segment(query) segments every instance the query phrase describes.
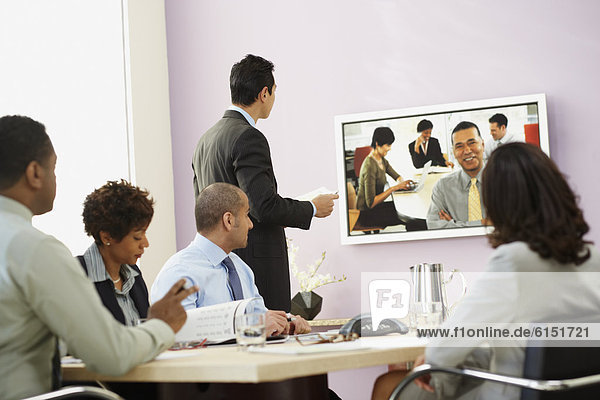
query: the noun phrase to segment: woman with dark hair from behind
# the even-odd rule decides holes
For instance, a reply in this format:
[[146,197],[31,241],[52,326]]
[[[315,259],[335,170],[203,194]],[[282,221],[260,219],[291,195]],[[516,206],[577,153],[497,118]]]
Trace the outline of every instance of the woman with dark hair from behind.
[[488,162],[493,161],[492,166],[484,169],[482,177],[482,198],[486,208],[488,217],[493,221],[495,230],[488,237],[493,249],[508,243],[521,241],[527,243],[529,248],[545,259],[552,259],[561,264],[573,263],[578,266],[590,258],[590,251],[586,244],[591,243],[583,239],[589,228],[577,203],[575,195],[554,163],[540,150],[535,146],[515,143],[491,156]]
[[[388,226],[401,225],[406,225],[408,230],[421,230],[426,229],[425,221],[411,218],[397,212],[393,202],[384,202],[393,192],[407,189],[414,183],[410,180],[404,180],[391,166],[385,158],[395,140],[393,132],[389,127],[379,127],[374,130],[371,146],[373,150],[364,160],[360,170],[356,207],[361,211],[357,223],[363,226],[375,226],[384,228]],[[387,181],[386,174],[392,177],[398,183],[384,190]]]
[[121,182],[111,181],[87,196],[84,202],[83,219],[86,233],[94,238],[94,242],[82,256],[77,257],[89,277],[94,283],[103,303],[120,323],[127,325],[135,325],[140,318],[146,318],[149,305],[147,287],[136,263],[149,245],[146,235],[146,231],[153,217],[153,201],[147,192],[121,179]]
[[[583,238],[589,228],[577,203],[577,198],[552,160],[537,147],[524,143],[510,143],[496,149],[491,155],[482,176],[482,199],[495,230],[488,235],[491,246],[495,248],[484,270],[470,291],[442,327],[452,329],[470,324],[481,326],[497,323],[598,323],[600,304],[600,256],[596,248]],[[458,348],[456,338],[431,338],[424,355],[418,357],[415,366],[425,363],[449,367],[476,367],[511,376],[522,376],[525,354],[525,342],[515,342],[512,347],[495,345],[494,339],[482,338],[470,340]],[[400,398],[519,399],[521,389],[496,383],[468,380],[441,374],[418,378],[402,392]],[[392,372],[378,378],[373,393],[373,399],[388,398],[396,384],[402,379],[401,372]],[[577,302],[572,298],[577,292]]]

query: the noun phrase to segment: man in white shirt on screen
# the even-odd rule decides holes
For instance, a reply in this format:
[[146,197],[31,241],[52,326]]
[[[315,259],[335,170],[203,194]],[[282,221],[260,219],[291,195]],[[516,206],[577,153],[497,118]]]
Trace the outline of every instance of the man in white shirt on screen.
[[152,286],[151,293],[151,301],[159,299],[175,281],[184,278],[201,289],[197,293],[191,295],[182,302],[184,308],[190,309],[250,298],[259,298],[256,312],[266,312],[267,330],[269,334],[305,333],[311,331],[308,324],[302,317],[294,316],[292,321],[288,321],[288,317],[284,311],[267,310],[254,280],[254,274],[250,268],[233,250],[246,247],[248,240],[248,232],[254,226],[249,216],[250,208],[248,198],[240,188],[227,183],[214,183],[203,189],[196,199],[195,211],[197,234],[188,246],[170,257],[159,273]]
[[60,387],[60,361],[57,344],[59,338],[65,342],[71,354],[84,361],[88,369],[105,375],[122,375],[137,365],[150,360],[173,344],[174,334],[183,326],[187,315],[179,302],[198,288],[183,289],[184,281],[179,282],[169,290],[167,295],[148,311],[149,321],[137,327],[127,327],[118,322],[103,305],[92,283],[65,245],[53,237],[45,234],[32,226],[32,216],[52,211],[56,190],[55,168],[57,157],[43,124],[26,117],[18,116],[0,117],[0,322],[0,398],[4,400],[18,399],[44,393]]
[[485,151],[484,158],[487,160],[495,149],[503,144],[520,141],[516,136],[508,132],[507,131],[508,119],[504,114],[499,113],[495,114],[489,119],[491,140],[489,138],[485,144]]

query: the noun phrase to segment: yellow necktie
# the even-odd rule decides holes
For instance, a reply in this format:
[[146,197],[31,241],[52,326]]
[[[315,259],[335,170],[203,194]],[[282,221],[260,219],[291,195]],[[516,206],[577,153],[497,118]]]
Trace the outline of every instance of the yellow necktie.
[[482,216],[480,200],[480,194],[478,189],[476,185],[478,179],[474,178],[471,178],[471,185],[469,190],[468,203],[468,221],[477,221],[482,219]]

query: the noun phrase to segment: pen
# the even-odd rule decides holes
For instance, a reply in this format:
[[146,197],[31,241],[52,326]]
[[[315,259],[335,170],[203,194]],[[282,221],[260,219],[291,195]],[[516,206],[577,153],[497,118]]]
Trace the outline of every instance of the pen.
[[296,319],[292,314],[288,313],[286,313],[287,320],[288,322],[295,321]]
[[192,286],[192,285],[186,278],[186,280],[183,286],[179,289],[177,293],[181,293],[179,292],[190,289]]

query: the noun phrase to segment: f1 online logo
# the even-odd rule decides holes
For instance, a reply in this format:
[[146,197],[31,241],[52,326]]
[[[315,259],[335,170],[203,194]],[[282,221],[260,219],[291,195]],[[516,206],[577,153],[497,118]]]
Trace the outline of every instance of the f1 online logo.
[[404,318],[408,315],[410,292],[411,288],[409,282],[399,279],[382,279],[378,280],[373,280],[369,282],[369,299],[373,330],[376,330],[382,320],[388,318]]

